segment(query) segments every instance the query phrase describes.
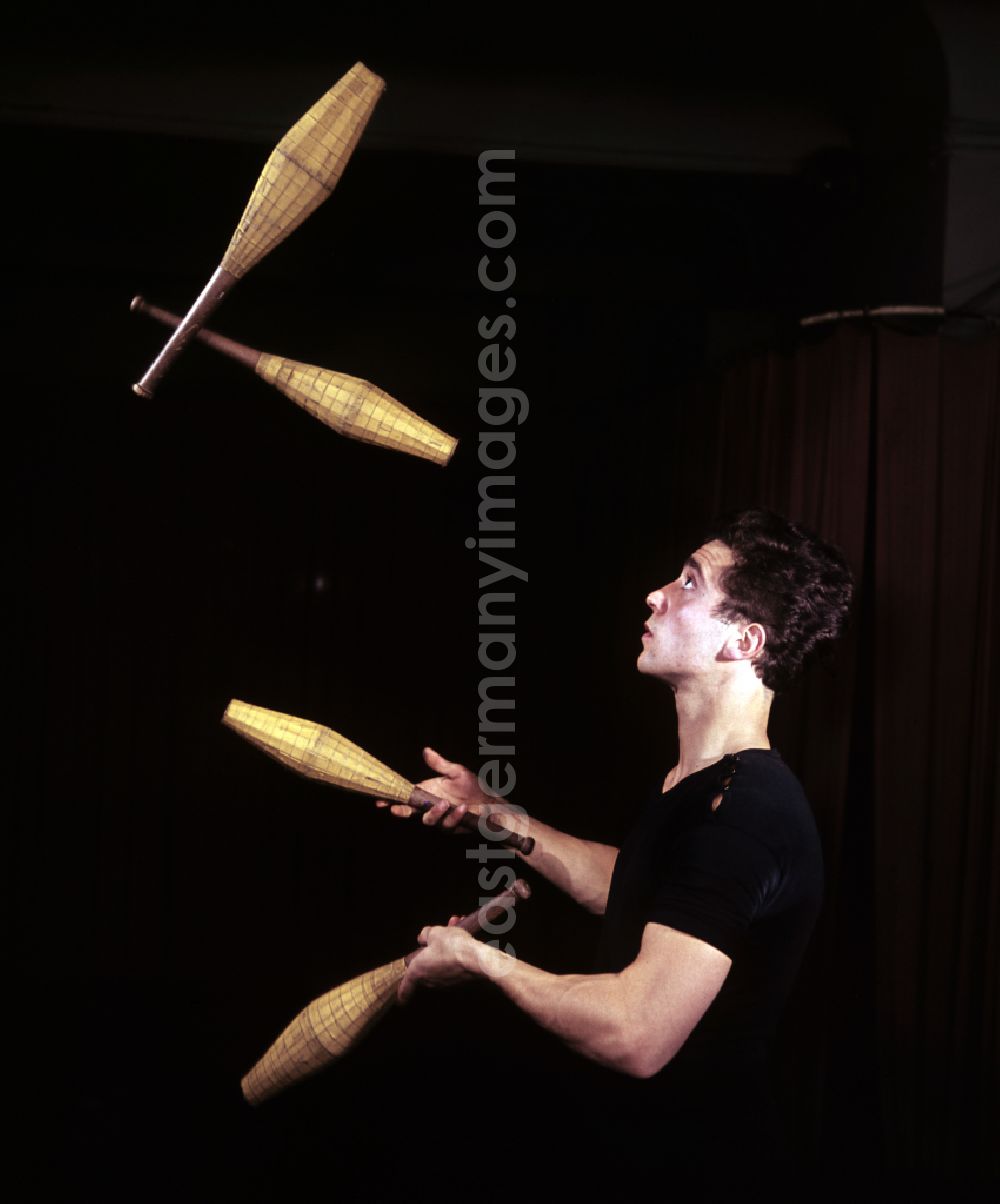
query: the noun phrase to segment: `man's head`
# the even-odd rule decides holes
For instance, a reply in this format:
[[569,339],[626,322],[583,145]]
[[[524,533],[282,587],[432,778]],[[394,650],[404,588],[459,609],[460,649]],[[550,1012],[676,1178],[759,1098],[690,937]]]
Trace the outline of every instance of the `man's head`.
[[725,621],[759,623],[765,632],[764,644],[754,659],[754,669],[765,685],[772,690],[784,689],[805,662],[816,650],[838,637],[844,628],[853,591],[853,577],[840,551],[797,524],[767,510],[746,510],[727,518],[711,535],[731,550],[732,563],[722,571],[718,583],[724,597],[715,611]]
[[746,674],[771,691],[783,688],[817,647],[839,635],[846,618],[853,583],[842,554],[802,528],[768,511],[745,511],[722,523],[688,559],[678,577],[646,597],[652,613],[646,624],[642,651],[636,665],[641,671],[675,684],[698,680],[713,690],[736,674],[745,679]]

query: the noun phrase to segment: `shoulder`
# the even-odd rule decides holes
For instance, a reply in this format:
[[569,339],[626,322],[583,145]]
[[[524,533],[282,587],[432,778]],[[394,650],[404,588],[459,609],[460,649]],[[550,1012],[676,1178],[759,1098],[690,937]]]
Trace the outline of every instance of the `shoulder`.
[[783,799],[806,801],[801,783],[776,750],[752,748],[725,756],[715,766],[721,778],[729,781],[731,786],[748,791],[769,794]]
[[778,856],[789,846],[819,845],[815,820],[801,783],[776,751],[751,749],[725,757],[719,764],[718,787],[712,799],[715,818],[721,826],[734,828],[764,843]]
[[815,820],[801,784],[776,751],[769,750],[751,749],[728,755],[702,774],[689,804],[683,836],[673,847],[674,860],[711,868],[721,875],[745,881],[759,899],[772,898],[790,881],[818,882],[822,880],[822,852]]
[[[817,905],[822,892],[824,873],[822,847],[814,816],[801,783],[776,752],[761,750],[748,750],[733,757],[729,780],[712,818],[722,843],[731,846],[735,858],[739,849],[754,850],[743,854],[754,865],[763,889],[760,895],[762,910],[781,909],[802,904]],[[765,865],[771,867],[766,882],[763,875]]]

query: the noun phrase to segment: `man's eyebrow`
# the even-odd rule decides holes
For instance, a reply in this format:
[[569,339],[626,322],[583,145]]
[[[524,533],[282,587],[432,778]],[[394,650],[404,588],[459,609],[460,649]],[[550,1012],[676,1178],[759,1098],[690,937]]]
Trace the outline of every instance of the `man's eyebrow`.
[[704,583],[705,577],[703,569],[698,560],[693,556],[689,556],[686,560],[684,566],[693,570]]

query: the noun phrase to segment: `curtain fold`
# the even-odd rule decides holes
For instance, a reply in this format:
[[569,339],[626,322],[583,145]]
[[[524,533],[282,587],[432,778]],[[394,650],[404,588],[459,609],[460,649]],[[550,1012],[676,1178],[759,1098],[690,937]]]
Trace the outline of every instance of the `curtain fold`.
[[876,628],[875,787],[876,932],[880,970],[877,980],[881,1075],[889,1165],[943,1169],[964,1159],[983,1161],[997,1133],[987,1134],[989,1076],[996,1075],[997,890],[996,751],[1000,729],[998,705],[997,521],[998,437],[998,339],[969,344],[879,331],[876,566],[879,602]]
[[[826,337],[802,343],[790,357],[773,352],[730,369],[721,385],[715,503],[719,511],[762,505],[800,520],[843,548],[855,575],[859,597],[864,591],[869,464],[872,339],[869,330],[845,325]],[[826,904],[785,1025],[781,1078],[796,1143],[815,1152],[831,1122],[831,1093],[842,1089],[829,1080],[846,1069],[839,1057],[846,1013],[858,1006],[842,976],[858,977],[858,951],[839,901],[843,884],[859,877],[856,865],[844,865],[845,798],[849,781],[860,629],[857,609],[831,671],[807,674],[776,700],[771,727],[772,742],[801,779],[814,809],[823,842],[826,867]]]
[[773,741],[801,777],[815,808],[827,859],[827,900],[806,971],[790,1081],[800,1130],[812,1127],[832,1159],[838,1146],[877,1154],[890,1170],[986,1173],[995,1136],[1000,923],[996,870],[1000,849],[997,818],[998,674],[998,525],[1000,332],[966,340],[846,323],[784,355],[771,353],[732,367],[721,383],[715,481],[716,508],[771,507],[809,525],[844,549],[859,584],[853,622],[830,675],[814,670],[775,704]]

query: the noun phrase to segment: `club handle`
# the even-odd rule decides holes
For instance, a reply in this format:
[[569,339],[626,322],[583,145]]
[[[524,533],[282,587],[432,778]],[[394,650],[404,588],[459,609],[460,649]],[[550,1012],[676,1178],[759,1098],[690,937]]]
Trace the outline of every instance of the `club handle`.
[[487,924],[498,918],[514,907],[518,900],[525,900],[531,897],[530,885],[523,879],[516,879],[510,888],[485,903],[476,911],[460,919],[456,925],[473,935],[477,933]]
[[[489,838],[499,845],[512,848],[526,856],[534,850],[535,838],[512,832],[496,821],[467,811],[462,817],[457,826],[465,830],[477,832],[481,835],[489,834]],[[418,787],[414,787],[407,804],[421,811],[425,811],[444,800]],[[449,805],[448,815],[455,809],[453,805]]]
[[[516,879],[511,886],[500,894],[486,901],[480,908],[458,920],[455,926],[463,929],[471,935],[475,935],[488,924],[512,910],[518,901],[530,898],[531,892],[529,884],[523,879]],[[418,948],[407,955],[404,959],[406,965],[422,951]]]
[[[246,345],[206,328],[199,328],[194,332],[197,340],[210,346],[219,352],[255,370],[263,353]],[[149,302],[140,295],[136,295],[129,306],[132,312],[144,314],[169,327],[178,328],[183,320],[180,316]]]
[[139,382],[132,385],[133,392],[144,398],[151,398],[159,381],[172,363],[205,322],[210,314],[222,299],[236,279],[234,275],[220,266]]

